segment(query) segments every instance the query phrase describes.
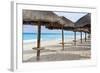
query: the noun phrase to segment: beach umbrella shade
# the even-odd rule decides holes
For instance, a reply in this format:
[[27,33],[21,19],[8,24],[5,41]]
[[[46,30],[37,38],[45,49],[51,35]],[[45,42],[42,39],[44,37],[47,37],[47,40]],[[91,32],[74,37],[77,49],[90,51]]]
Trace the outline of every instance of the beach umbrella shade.
[[63,24],[62,29],[62,39],[63,51],[64,49],[64,30],[71,31],[73,31],[74,27],[74,23],[70,20],[63,16],[59,17],[61,18],[59,21],[60,24]]
[[73,30],[76,32],[80,32],[80,37],[81,39],[80,38],[82,44],[82,33],[81,32],[84,32],[85,34],[85,42],[86,40],[86,33],[90,33],[90,32],[88,28],[82,28],[78,27]]
[[41,43],[40,39],[41,41],[41,25],[46,26],[60,27],[63,25],[61,24],[56,23],[59,21],[59,17],[57,15],[50,11],[44,11],[30,10],[23,10],[23,24],[26,25],[37,25],[38,27],[38,32],[37,45],[37,60],[41,59],[40,58],[40,48],[41,50],[40,45],[40,41]]
[[89,33],[89,30],[86,28],[75,28],[74,31],[79,32],[85,32]]
[[[50,26],[50,25],[53,26],[60,26],[60,24],[56,24],[59,20],[59,18],[56,14],[51,11],[45,11],[31,10],[23,10],[23,23],[29,23],[27,22],[32,23],[34,23],[35,26],[35,22],[37,26],[38,24],[36,23],[41,22],[41,25]],[[34,24],[29,24],[32,25]],[[55,24],[54,25],[54,23],[55,23]]]
[[[91,32],[90,28],[91,30],[91,14],[89,13],[87,14],[78,20],[75,24],[76,29],[74,30],[79,31],[80,31],[81,37],[81,44],[82,42],[82,32],[83,32],[87,33],[86,32],[90,33]],[[86,37],[85,36],[85,38],[86,38]]]
[[58,24],[62,24],[62,27],[58,27],[46,26],[46,28],[51,29],[61,29],[62,31],[62,41],[63,51],[64,49],[64,30],[66,30],[70,31],[68,30],[73,31],[74,29],[74,23],[70,20],[63,16],[62,15],[59,19]]
[[87,28],[90,33],[91,25],[91,14],[89,13],[87,14],[81,18],[75,23],[75,27],[78,28],[84,28],[83,32],[84,31],[85,31]]
[[[64,30],[68,30],[72,31],[74,28],[74,23],[70,20],[63,16],[61,16],[60,18],[59,16],[59,21],[56,23],[61,24],[62,24],[63,28]],[[46,28],[51,29],[61,29],[62,27],[56,27],[50,26],[46,26]]]

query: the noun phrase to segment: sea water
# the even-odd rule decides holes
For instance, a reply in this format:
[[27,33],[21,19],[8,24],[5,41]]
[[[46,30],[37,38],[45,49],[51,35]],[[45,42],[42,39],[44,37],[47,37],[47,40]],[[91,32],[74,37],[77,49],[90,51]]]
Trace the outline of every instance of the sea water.
[[[62,33],[41,33],[41,40],[47,41],[46,40],[59,40],[62,39]],[[37,40],[37,33],[24,33],[22,35],[23,40],[33,40],[33,41],[36,41]],[[70,33],[64,33],[64,37],[65,39],[74,39],[74,32],[70,32]],[[80,36],[80,33],[76,33],[76,35],[78,37]],[[84,35],[84,34],[83,34]],[[83,36],[84,37],[84,36]]]

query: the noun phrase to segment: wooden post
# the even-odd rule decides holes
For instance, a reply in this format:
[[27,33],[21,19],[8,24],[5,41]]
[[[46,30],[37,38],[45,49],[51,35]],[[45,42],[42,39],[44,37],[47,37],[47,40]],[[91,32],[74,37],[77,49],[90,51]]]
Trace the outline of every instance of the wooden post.
[[85,33],[85,43],[86,41],[86,31]]
[[39,21],[38,25],[38,29],[37,40],[37,61],[40,60],[40,48],[41,36],[41,25]]
[[88,39],[89,37],[89,32],[88,34]]
[[76,45],[76,31],[74,31],[74,45]]
[[62,50],[64,50],[64,36],[63,25],[62,28]]
[[81,40],[80,38],[82,44],[82,32],[80,32],[81,36]]
[[90,37],[90,33],[88,33],[88,40]]

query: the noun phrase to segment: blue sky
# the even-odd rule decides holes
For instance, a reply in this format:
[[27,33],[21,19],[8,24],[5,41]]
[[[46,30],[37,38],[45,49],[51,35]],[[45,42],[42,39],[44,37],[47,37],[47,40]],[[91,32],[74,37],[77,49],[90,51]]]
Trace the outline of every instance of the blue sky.
[[[74,22],[75,22],[82,17],[88,13],[79,13],[65,12],[53,12],[59,16],[63,16],[69,19]],[[26,33],[36,33],[37,31],[37,26],[25,25],[23,27],[23,32]],[[60,30],[50,30],[46,29],[43,25],[42,27],[41,30],[42,28],[42,33],[47,33],[45,32],[54,33],[58,33],[62,31]]]
[[88,13],[82,13],[76,12],[78,13],[74,12],[53,12],[59,16],[63,16],[69,19],[74,22],[75,22],[80,18],[87,14]]

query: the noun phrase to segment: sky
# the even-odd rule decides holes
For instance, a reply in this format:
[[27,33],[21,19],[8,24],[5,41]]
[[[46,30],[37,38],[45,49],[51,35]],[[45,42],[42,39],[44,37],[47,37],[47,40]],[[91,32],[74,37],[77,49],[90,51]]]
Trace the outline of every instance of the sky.
[[[70,12],[53,12],[59,16],[63,16],[69,19],[73,22],[75,22],[82,17],[88,13],[78,13],[74,12],[76,13],[72,12],[74,13]],[[23,27],[23,32],[26,33],[36,33],[37,31],[37,26],[25,25]],[[47,29],[43,26],[41,27],[42,31],[40,32],[45,33],[47,32],[52,33],[58,33],[62,31],[60,30],[49,30]]]
[[88,13],[82,13],[76,12],[78,13],[74,12],[53,12],[59,16],[63,16],[69,19],[74,22],[75,22],[82,17]]

